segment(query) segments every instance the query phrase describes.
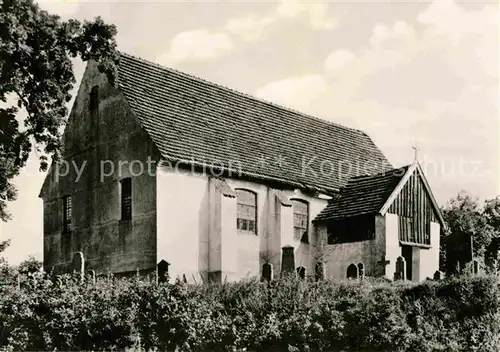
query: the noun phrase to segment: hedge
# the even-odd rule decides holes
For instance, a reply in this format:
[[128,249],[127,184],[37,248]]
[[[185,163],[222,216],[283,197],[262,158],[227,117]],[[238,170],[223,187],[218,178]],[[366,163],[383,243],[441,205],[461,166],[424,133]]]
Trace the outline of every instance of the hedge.
[[15,284],[0,285],[0,350],[69,350],[195,351],[498,351],[500,344],[500,292],[498,278],[493,276],[462,277],[438,282],[430,281],[419,284],[382,282],[373,280],[336,282],[332,281],[315,282],[291,278],[265,283],[250,280],[220,285],[155,284],[152,280],[103,278],[94,283],[81,284],[72,276],[61,276],[51,280],[40,277],[23,279],[21,287]]

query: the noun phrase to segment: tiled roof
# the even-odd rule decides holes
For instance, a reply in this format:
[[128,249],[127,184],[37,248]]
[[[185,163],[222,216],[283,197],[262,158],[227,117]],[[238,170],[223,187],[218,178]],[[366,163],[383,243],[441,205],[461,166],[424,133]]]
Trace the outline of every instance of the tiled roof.
[[234,198],[236,197],[236,193],[234,191],[227,183],[224,179],[214,177],[212,179],[216,188],[222,193],[225,197]]
[[382,208],[407,171],[410,166],[400,168],[374,175],[353,177],[341,190],[337,198],[329,203],[327,207],[316,216],[315,221],[335,220],[359,215],[374,214],[378,213]]
[[301,188],[331,191],[336,191],[353,176],[364,173],[378,173],[391,167],[386,158],[365,133],[266,102],[192,76],[122,53],[118,71],[118,83],[130,106],[166,160],[184,161],[189,164],[223,166],[227,170],[239,171],[244,176],[263,179]]
[[290,207],[292,206],[292,204],[287,196],[282,190],[276,189],[271,189],[271,190],[276,197],[283,206]]

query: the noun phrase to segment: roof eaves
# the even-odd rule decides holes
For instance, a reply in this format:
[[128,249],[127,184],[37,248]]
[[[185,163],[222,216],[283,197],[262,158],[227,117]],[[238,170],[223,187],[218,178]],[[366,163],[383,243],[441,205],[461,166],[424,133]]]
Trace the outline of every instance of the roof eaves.
[[234,198],[236,197],[236,193],[227,183],[224,179],[217,177],[210,177],[211,181],[212,179],[217,190],[219,190],[223,196],[230,198]]
[[282,205],[286,207],[291,207],[292,205],[292,204],[289,199],[284,192],[278,189],[271,189],[272,192]]

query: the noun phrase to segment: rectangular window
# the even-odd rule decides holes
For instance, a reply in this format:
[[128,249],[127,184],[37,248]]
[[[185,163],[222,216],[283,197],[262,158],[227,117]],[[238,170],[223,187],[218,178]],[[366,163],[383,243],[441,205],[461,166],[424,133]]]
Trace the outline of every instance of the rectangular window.
[[89,108],[91,114],[96,114],[98,110],[99,100],[99,85],[98,87],[97,85],[92,87],[90,95]]
[[304,243],[308,243],[308,223],[309,225],[308,203],[305,201],[296,199],[292,199],[291,202],[293,206],[294,226],[294,238],[299,239]]
[[131,178],[125,178],[120,181],[121,185],[121,220],[131,220],[132,216],[132,187]]
[[67,233],[71,232],[72,228],[72,201],[71,196],[65,196],[63,199],[63,233]]
[[237,230],[249,232],[257,234],[257,211],[256,194],[250,191],[238,189],[236,190],[237,200]]

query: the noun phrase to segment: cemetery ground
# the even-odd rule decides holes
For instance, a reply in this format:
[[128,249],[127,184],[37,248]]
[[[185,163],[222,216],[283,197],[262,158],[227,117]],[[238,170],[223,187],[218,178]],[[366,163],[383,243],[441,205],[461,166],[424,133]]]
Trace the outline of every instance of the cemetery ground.
[[151,351],[425,351],[498,351],[500,344],[500,291],[498,275],[479,275],[455,277],[437,281],[431,280],[419,284],[406,281],[387,282],[381,279],[368,278],[340,281],[302,279],[292,276],[269,281],[247,280],[236,283],[187,285],[181,281],[171,284],[149,277],[120,278],[71,275],[51,277],[41,272],[20,277],[4,275],[0,287],[0,351],[36,350],[40,351],[71,350],[102,351],[106,350]]

